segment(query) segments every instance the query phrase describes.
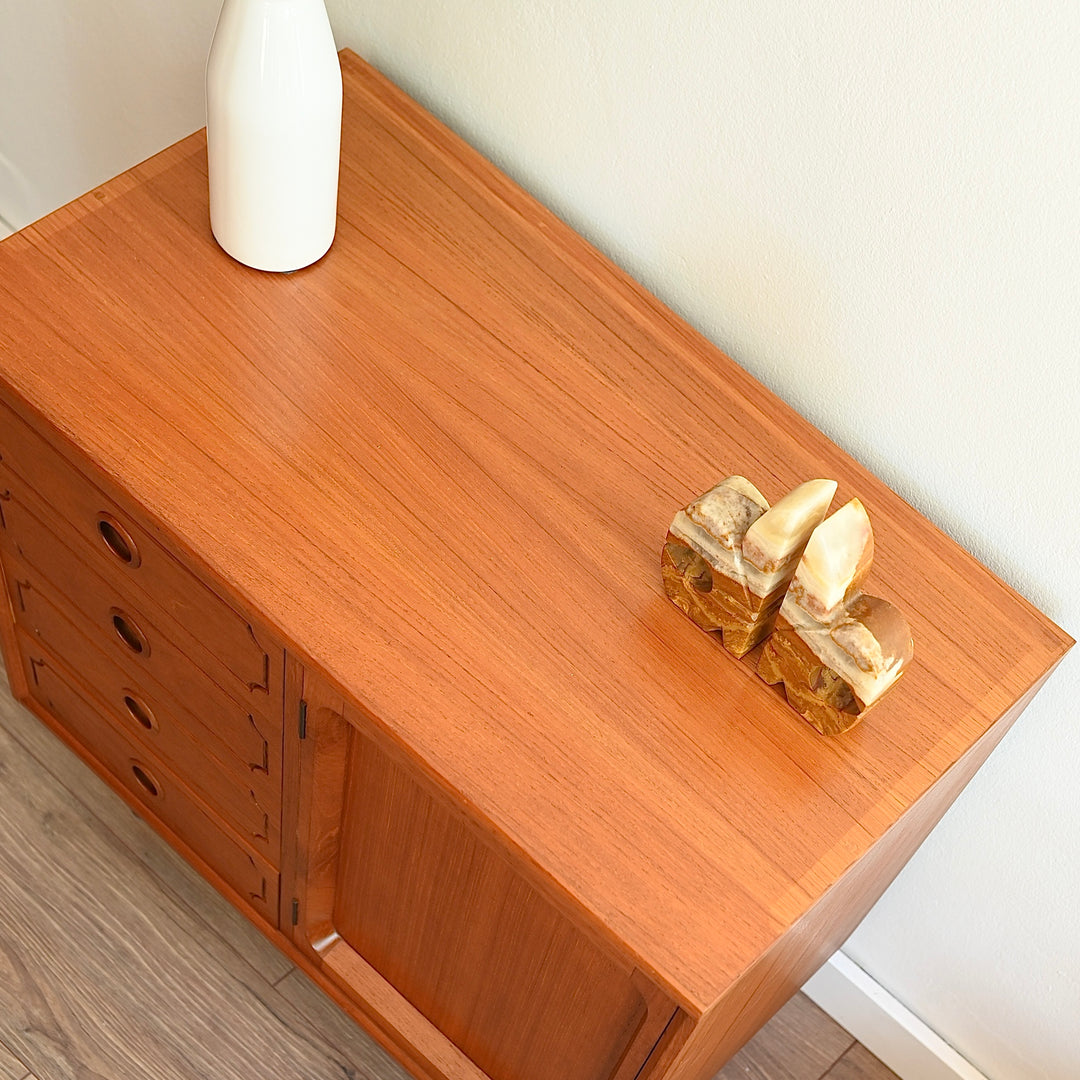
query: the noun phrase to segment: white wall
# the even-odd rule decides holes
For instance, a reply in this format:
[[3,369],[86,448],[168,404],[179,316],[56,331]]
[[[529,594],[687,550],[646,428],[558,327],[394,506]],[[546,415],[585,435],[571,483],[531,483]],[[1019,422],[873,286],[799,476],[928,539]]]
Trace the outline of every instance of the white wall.
[[[1080,634],[1080,455],[1078,451],[1080,306],[1080,5],[1070,0],[929,3],[677,0],[521,0],[328,0],[338,39],[379,65],[1067,629]],[[994,1080],[1071,1080],[1080,1075],[1080,808],[1075,771],[1080,753],[1080,662],[1071,656],[846,947],[851,957]],[[201,124],[201,68],[218,2],[0,0],[0,153],[18,172],[0,176],[0,214],[29,220]]]
[[168,145],[205,123],[201,72],[221,0],[16,0],[0,0],[0,236],[5,223],[17,229]]

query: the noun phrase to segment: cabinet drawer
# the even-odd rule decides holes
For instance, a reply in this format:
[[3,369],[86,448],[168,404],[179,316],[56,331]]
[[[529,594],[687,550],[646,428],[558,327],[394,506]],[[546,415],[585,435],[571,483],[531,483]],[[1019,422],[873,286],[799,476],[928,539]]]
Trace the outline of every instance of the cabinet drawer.
[[13,498],[2,508],[9,532],[17,533],[18,523],[12,520],[20,502],[34,510],[33,497],[27,499],[27,489],[51,509],[50,528],[102,576],[126,580],[127,586],[158,602],[177,621],[192,632],[244,688],[256,688],[275,698],[282,692],[283,650],[276,647],[265,628],[257,627],[226,603],[140,525],[135,514],[104,494],[55,449],[4,406],[0,407],[0,494],[8,490]]
[[[115,725],[127,733],[128,738],[163,761],[199,792],[247,843],[276,863],[280,854],[280,772],[270,773],[269,741],[260,737],[254,760],[246,763],[234,754],[219,753],[222,740],[205,736],[206,726],[185,715],[153,681],[123,669],[89,643],[46,596],[40,587],[7,558],[6,571],[16,580],[15,594],[23,608],[18,623],[39,643],[37,648],[51,648],[78,680],[94,694]],[[247,716],[248,727],[258,736],[253,716]],[[234,725],[241,727],[241,717],[234,714]]]
[[[273,858],[278,848],[282,777],[280,736],[263,734],[256,718],[222,695],[222,708],[200,719],[177,702],[156,682],[129,667],[125,668],[83,639],[77,651],[64,652],[61,658],[109,711],[119,727],[148,746],[180,775],[188,777],[243,835],[251,833],[251,842]],[[44,614],[38,621],[56,628],[63,615],[58,611]],[[71,645],[76,644],[75,629],[62,637]],[[35,599],[42,608],[49,603],[42,595]]]
[[[100,577],[88,567],[18,500],[12,497],[4,504],[6,520],[15,521],[18,528],[5,530],[3,547],[14,556],[9,583],[17,619],[22,613],[24,625],[50,639],[44,625],[28,625],[34,597],[26,593],[32,588],[45,591],[54,607],[61,609],[91,643],[125,667],[139,671],[153,679],[195,714],[213,718],[214,727],[237,722],[246,729],[248,713],[255,716],[258,728],[271,738],[281,735],[280,696],[268,699],[265,693],[246,693],[202,652],[195,641],[130,590],[122,579]],[[69,652],[55,640],[52,645],[61,656]],[[229,695],[223,685],[236,691],[236,696]]]
[[[220,741],[209,737],[201,726],[176,719],[182,712],[148,681],[132,678],[85,641],[79,650],[62,654],[65,665],[95,698],[102,711],[136,744],[148,750],[198,791],[208,804],[252,847],[276,864],[280,856],[280,773],[270,774],[268,744],[264,739],[257,759],[249,764],[221,750]],[[56,611],[46,614],[43,621],[54,627],[64,617]],[[36,602],[42,609],[49,603],[39,596]],[[67,635],[65,640],[74,645],[74,636]]]
[[[177,687],[165,688],[145,670],[128,662],[127,650],[97,649],[92,660],[79,668],[81,678],[105,701],[121,708],[125,696],[133,689],[155,715],[169,714],[173,725],[181,725],[191,737],[239,775],[248,776],[263,805],[277,804],[281,783],[281,716],[277,701],[256,712],[227,694],[212,691],[202,696],[203,708],[192,711],[189,700],[178,700]],[[34,601],[27,591],[34,582],[48,594],[55,608],[65,607],[64,591],[48,584],[43,572],[34,573],[37,559],[55,566],[64,565],[64,581],[80,572],[77,561],[14,497],[0,504],[6,512],[6,519],[18,525],[6,536],[0,532],[0,551],[7,549],[12,581],[17,579],[23,583],[21,591],[9,582],[16,611],[29,612]],[[58,642],[53,645],[65,658],[83,655],[64,648]],[[76,613],[68,613],[88,634],[88,622]],[[55,623],[55,616],[41,618],[41,625]],[[101,635],[96,630],[88,635],[100,643]],[[265,705],[260,696],[252,699],[256,707]],[[83,647],[90,648],[89,638]]]
[[94,761],[141,805],[149,816],[161,822],[215,872],[260,916],[276,926],[278,915],[279,878],[276,870],[262,857],[248,849],[225,828],[195,794],[188,790],[167,766],[112,725],[63,672],[58,664],[23,633],[19,635],[20,651],[31,697],[80,743]]
[[[46,578],[17,558],[5,552],[4,564],[11,605],[17,624],[96,687],[107,702],[122,702],[128,691],[135,690],[153,712],[158,706],[180,724],[192,714],[201,718],[190,725],[186,734],[197,739],[197,728],[213,729],[219,741],[232,748],[237,757],[241,746],[253,754],[246,764],[259,783],[258,770],[275,768],[276,776],[267,777],[267,791],[280,780],[280,716],[276,725],[232,699],[140,617],[128,614],[124,627],[133,642],[143,643],[142,652],[135,652],[112,624],[109,605],[101,607],[101,618],[96,621],[69,605]],[[277,812],[278,800],[269,796],[264,808],[272,815]],[[100,665],[98,657],[103,652],[108,663]]]

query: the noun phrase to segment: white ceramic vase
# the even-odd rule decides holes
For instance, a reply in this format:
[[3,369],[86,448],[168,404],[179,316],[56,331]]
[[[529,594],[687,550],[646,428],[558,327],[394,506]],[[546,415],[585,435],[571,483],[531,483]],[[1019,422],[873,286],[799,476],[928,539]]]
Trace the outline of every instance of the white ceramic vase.
[[323,0],[224,0],[207,62],[206,91],[210,218],[213,234],[222,248],[238,261],[264,271],[292,271],[318,260],[329,248],[335,234],[340,147],[342,89],[340,65]]

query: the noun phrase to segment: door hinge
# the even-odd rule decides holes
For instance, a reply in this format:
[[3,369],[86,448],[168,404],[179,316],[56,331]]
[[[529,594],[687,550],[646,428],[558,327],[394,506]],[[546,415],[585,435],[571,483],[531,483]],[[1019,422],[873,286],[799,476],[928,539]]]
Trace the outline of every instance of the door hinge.
[[293,897],[291,905],[291,921],[293,926],[297,926],[299,921],[299,900]]
[[300,739],[305,739],[307,731],[307,700],[301,699],[299,703],[299,720],[298,727]]

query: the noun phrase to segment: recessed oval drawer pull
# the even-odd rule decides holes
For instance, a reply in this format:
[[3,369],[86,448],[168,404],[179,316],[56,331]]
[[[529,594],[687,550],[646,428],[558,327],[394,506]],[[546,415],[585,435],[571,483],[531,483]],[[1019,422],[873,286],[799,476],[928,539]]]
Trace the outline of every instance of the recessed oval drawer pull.
[[143,701],[130,692],[124,694],[123,703],[127,712],[140,726],[149,731],[157,731],[159,727],[158,722],[151,708]]
[[131,771],[141,788],[148,794],[153,797],[157,797],[160,793],[160,785],[146,767],[137,762],[131,764]]
[[103,512],[98,514],[97,521],[97,530],[107,549],[121,562],[132,568],[138,567],[142,560],[135,542],[126,528],[113,516]]
[[119,609],[113,609],[111,613],[111,621],[116,634],[126,647],[136,654],[149,655],[150,647],[146,636],[131,618]]

